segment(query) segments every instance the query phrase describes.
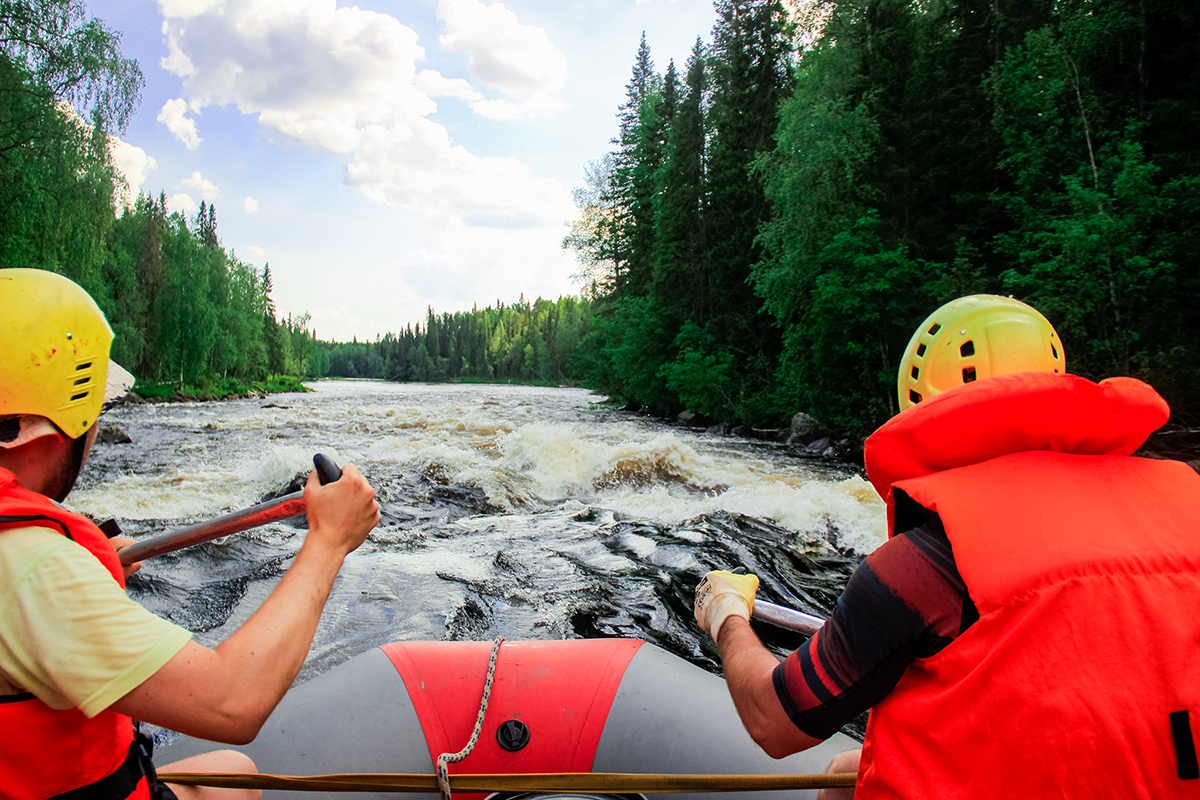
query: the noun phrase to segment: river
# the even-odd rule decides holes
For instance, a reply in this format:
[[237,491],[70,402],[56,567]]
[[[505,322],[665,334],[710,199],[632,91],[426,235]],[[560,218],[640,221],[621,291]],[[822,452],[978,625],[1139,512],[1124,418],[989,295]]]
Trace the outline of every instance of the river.
[[[719,671],[714,644],[697,629],[690,610],[695,584],[707,569],[744,566],[762,578],[761,598],[827,616],[854,566],[886,537],[883,506],[869,484],[849,466],[797,454],[784,446],[697,431],[601,407],[602,398],[581,389],[488,385],[434,385],[322,380],[311,392],[223,402],[121,406],[101,421],[124,429],[133,443],[97,445],[67,505],[99,520],[115,518],[132,537],[155,534],[258,502],[309,470],[315,451],[358,466],[378,492],[383,521],[344,565],[299,680],[306,680],[376,645],[396,640],[537,639],[622,636],[643,638],[712,671]],[[130,594],[147,608],[192,630],[201,644],[214,645],[236,629],[269,594],[303,539],[303,519],[268,526],[148,561],[130,583]],[[781,653],[800,644],[795,635],[758,626],[771,647]]]

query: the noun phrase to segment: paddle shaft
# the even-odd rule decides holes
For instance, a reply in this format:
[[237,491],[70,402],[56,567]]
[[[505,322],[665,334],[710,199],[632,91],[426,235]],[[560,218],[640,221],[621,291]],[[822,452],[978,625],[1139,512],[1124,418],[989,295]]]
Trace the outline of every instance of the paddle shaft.
[[752,616],[754,618],[780,628],[800,633],[807,636],[813,635],[826,621],[820,617],[807,614],[787,607],[755,599]]
[[[117,553],[122,564],[126,565],[277,521],[305,514],[307,509],[301,490],[269,501],[204,522],[173,531],[121,548]],[[321,484],[337,481],[341,476],[341,470],[333,461],[323,454],[316,454],[313,459]]]
[[[797,611],[791,608],[756,599],[753,606],[752,617],[780,628],[800,633],[807,636],[811,636],[824,625],[826,619]],[[743,566],[738,566],[731,571],[735,574],[746,574],[747,569]]]

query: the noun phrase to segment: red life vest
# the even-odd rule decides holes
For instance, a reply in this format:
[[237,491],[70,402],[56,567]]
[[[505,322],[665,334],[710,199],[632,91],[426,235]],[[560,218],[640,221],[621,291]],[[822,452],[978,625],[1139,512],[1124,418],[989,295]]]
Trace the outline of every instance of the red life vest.
[[[102,780],[121,769],[129,756],[134,734],[131,718],[106,709],[90,719],[77,709],[54,710],[31,694],[0,697],[0,798],[7,800],[42,800]],[[86,518],[66,510],[41,495],[21,488],[10,471],[0,469],[0,534],[7,529],[35,526],[58,530],[93,553],[124,588],[123,571],[114,550],[102,532]],[[150,796],[144,776],[130,797],[142,800]]]
[[1073,376],[1027,373],[987,379],[937,396],[893,419],[867,441],[868,472],[902,531],[927,510],[939,515],[952,544],[956,561],[981,618],[937,655],[913,662],[891,694],[871,711],[855,797],[1013,798],[1018,797],[1200,797],[1193,742],[1200,725],[1200,476],[1183,463],[1127,457],[1169,415],[1165,404],[1150,387],[1128,378],[1096,384]]

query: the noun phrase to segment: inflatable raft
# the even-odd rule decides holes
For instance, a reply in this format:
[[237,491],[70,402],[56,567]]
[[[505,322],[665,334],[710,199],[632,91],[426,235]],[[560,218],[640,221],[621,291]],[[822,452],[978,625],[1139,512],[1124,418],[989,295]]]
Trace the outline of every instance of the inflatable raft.
[[[723,680],[655,646],[638,640],[506,641],[500,648],[482,734],[470,755],[449,767],[450,774],[589,772],[696,774],[821,774],[834,754],[860,745],[841,733],[814,749],[779,760],[770,759],[749,737],[739,720]],[[456,753],[466,745],[475,727],[492,647],[491,642],[402,642],[375,648],[290,691],[252,744],[238,748],[253,758],[263,773],[296,775],[344,773],[432,773],[439,753]],[[156,753],[155,762],[162,764],[216,748],[212,743],[184,737]],[[784,800],[814,796],[816,792],[740,792],[739,797]],[[325,798],[393,798],[404,795],[319,793]],[[308,800],[313,794],[270,791],[268,797]],[[703,799],[721,795],[680,793],[665,797]],[[438,800],[433,793],[408,795],[423,800]],[[483,800],[483,794],[454,796]]]

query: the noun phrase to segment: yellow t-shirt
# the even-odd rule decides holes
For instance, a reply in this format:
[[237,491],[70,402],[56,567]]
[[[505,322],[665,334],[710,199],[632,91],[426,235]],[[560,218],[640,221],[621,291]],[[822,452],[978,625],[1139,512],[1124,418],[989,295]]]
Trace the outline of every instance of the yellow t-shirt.
[[33,527],[0,531],[0,694],[31,693],[54,709],[78,708],[91,718],[152,676],[188,643],[191,632],[152,614],[127,596],[105,567],[86,549],[55,530]]

